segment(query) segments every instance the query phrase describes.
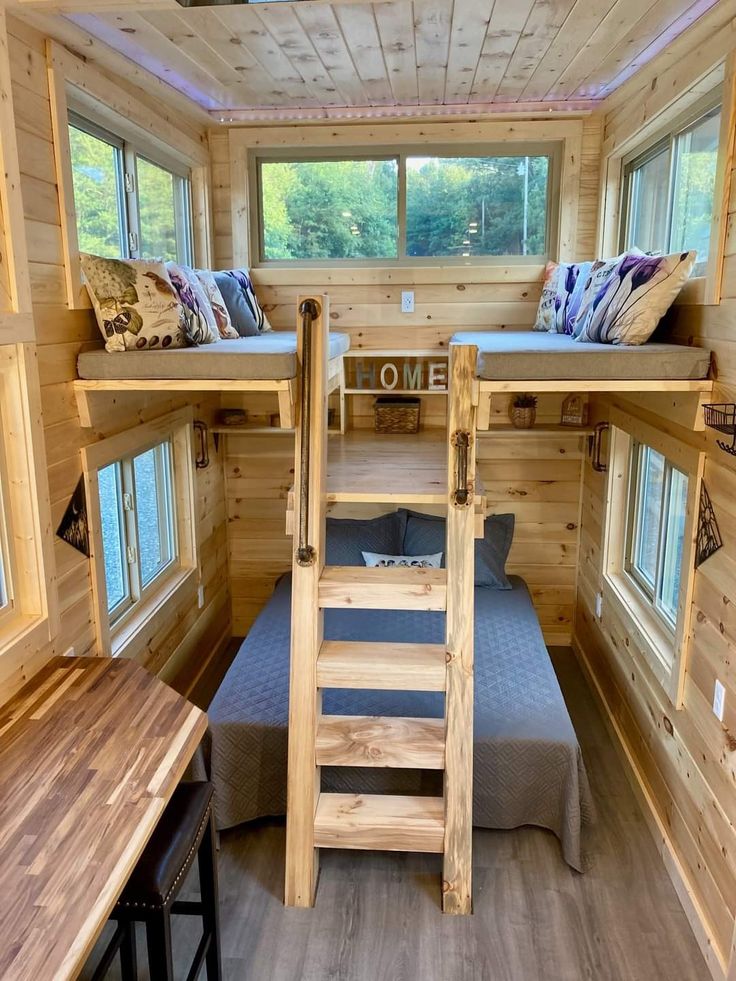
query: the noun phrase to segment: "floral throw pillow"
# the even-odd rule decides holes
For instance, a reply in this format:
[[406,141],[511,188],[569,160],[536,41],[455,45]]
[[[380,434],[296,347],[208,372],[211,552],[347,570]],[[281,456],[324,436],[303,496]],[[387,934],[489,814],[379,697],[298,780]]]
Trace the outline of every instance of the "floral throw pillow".
[[554,332],[556,328],[556,308],[557,286],[560,269],[560,264],[551,261],[546,264],[542,290],[536,320],[532,330],[546,332]]
[[89,295],[108,351],[117,352],[132,350],[177,348],[187,346],[182,326],[182,306],[163,262],[131,259],[113,259],[82,253],[81,262]]
[[249,272],[243,268],[213,273],[226,305],[233,325],[240,336],[250,336],[273,330],[257,298]]
[[409,556],[375,553],[363,551],[362,554],[366,567],[402,567],[425,568],[441,568],[443,552],[424,555]]
[[593,262],[575,263],[562,263],[548,262],[546,267],[543,287],[534,330],[571,334],[582,299],[585,287]]
[[187,339],[192,346],[214,343],[219,340],[219,332],[216,325],[215,316],[206,294],[194,270],[187,266],[170,261],[165,264],[172,283],[179,297],[183,311],[183,328]]
[[232,323],[226,304],[212,272],[208,270],[199,270],[195,272],[206,294],[213,312],[220,338],[225,339],[236,339],[240,336]]
[[630,253],[621,257],[605,283],[599,288],[591,303],[577,341],[630,345],[640,345],[647,341],[691,274],[697,254],[692,251],[661,256],[652,256]]

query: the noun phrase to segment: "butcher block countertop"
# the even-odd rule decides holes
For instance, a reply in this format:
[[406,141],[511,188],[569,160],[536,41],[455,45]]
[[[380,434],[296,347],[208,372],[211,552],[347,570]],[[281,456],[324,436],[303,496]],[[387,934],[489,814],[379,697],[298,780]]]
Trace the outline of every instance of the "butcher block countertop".
[[132,661],[101,658],[55,657],[13,699],[0,708],[0,978],[42,981],[77,977],[114,904],[205,731],[207,715]]

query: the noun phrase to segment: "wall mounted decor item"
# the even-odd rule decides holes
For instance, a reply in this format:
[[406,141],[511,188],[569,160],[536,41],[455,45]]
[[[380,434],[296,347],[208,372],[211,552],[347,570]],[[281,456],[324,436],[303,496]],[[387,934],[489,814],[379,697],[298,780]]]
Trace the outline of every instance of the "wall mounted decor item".
[[717,444],[722,450],[736,457],[736,403],[719,403],[717,404],[707,404],[703,406],[705,424],[710,428],[714,429],[731,437],[730,444],[723,440],[717,440]]
[[87,557],[90,555],[86,501],[84,479],[80,477],[75,489],[57,530],[56,534]]
[[703,562],[721,548],[723,544],[713,506],[704,482],[701,482],[696,549],[695,568],[699,567]]

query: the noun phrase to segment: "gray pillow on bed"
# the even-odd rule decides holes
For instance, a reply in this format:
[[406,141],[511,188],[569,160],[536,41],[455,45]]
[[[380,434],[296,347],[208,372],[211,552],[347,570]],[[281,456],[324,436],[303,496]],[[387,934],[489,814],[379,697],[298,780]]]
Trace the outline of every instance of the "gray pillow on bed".
[[[507,590],[512,588],[505,571],[505,565],[512,542],[515,519],[513,513],[488,516],[484,524],[484,538],[475,540],[475,559],[474,580],[476,586]],[[445,567],[445,518],[406,511],[407,519],[402,551],[406,556],[443,552],[442,567]]]
[[326,564],[342,566],[365,566],[363,551],[394,555],[401,554],[407,511],[397,511],[372,519],[340,519],[328,518],[326,532]]

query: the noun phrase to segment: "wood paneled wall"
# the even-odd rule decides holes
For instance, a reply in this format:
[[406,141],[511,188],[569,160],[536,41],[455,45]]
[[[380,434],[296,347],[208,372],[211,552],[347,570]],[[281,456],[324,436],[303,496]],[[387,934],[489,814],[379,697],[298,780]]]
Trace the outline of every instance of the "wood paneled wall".
[[[293,329],[297,295],[312,290],[330,293],[331,327],[350,333],[352,347],[418,349],[445,345],[456,330],[524,330],[533,324],[541,289],[542,267],[514,266],[429,267],[420,265],[400,268],[256,269],[254,275],[260,299],[276,329]],[[487,488],[491,513],[515,511],[518,523],[509,566],[530,584],[548,643],[569,643],[574,607],[582,450],[580,436],[546,436],[541,433],[512,440],[483,438],[478,467]],[[228,545],[235,634],[244,634],[270,594],[276,578],[291,566],[291,544],[284,534],[286,493],[293,480],[293,442],[287,435],[228,437],[224,451],[228,509]],[[601,119],[588,117],[584,119],[577,197],[576,254],[583,259],[594,255],[597,230]],[[231,147],[227,132],[210,132],[216,264],[226,268],[233,263],[233,223],[247,219],[234,211],[231,193]],[[372,427],[372,397],[349,398],[350,425]],[[423,425],[444,426],[446,402],[439,396],[422,398]],[[561,397],[551,396],[540,399],[539,425],[560,422]],[[415,314],[400,313],[400,292],[407,287],[415,291]],[[508,425],[508,398],[494,402],[493,422]],[[451,124],[445,142],[453,140]]]
[[[80,428],[72,385],[76,372],[76,358],[83,345],[99,341],[99,331],[89,310],[68,310],[50,113],[44,36],[13,18],[8,22],[13,104],[15,112],[38,355],[53,525],[56,529],[81,473],[80,446],[136,424],[140,420],[159,415],[178,404],[172,400],[129,398],[111,400],[109,411],[101,415],[97,431]],[[197,472],[198,522],[205,601],[204,609],[172,608],[155,636],[143,636],[131,656],[183,687],[194,680],[199,667],[221,638],[230,634],[226,549],[226,521],[222,467],[211,448],[211,467]],[[93,653],[95,639],[88,559],[57,537],[54,545],[62,630],[54,643],[20,666],[4,666],[0,657],[0,702],[54,653],[63,653],[72,647],[77,655]],[[195,415],[209,422],[214,417],[211,399],[198,405]]]
[[[600,584],[605,479],[585,463],[580,562],[575,638],[630,764],[661,851],[715,978],[736,975],[732,947],[736,901],[736,706],[736,614],[736,460],[718,448],[712,431],[704,434],[679,434],[706,447],[705,483],[714,504],[725,546],[697,570],[695,580],[693,634],[686,676],[683,708],[676,711],[649,669],[623,617],[605,606],[601,620],[595,617],[595,596]],[[638,128],[656,121],[656,112],[642,114],[644,104],[669,113],[676,94],[700,94],[711,80],[724,73],[713,69],[713,60],[736,47],[735,23],[719,11],[726,24],[720,32],[712,27],[707,39],[694,36],[691,58],[680,45],[676,61],[668,51],[623,104],[619,101],[605,121],[611,148],[624,133],[628,141]],[[718,384],[713,401],[736,400],[736,238],[736,171],[732,171],[722,301],[719,306],[679,305],[669,316],[673,337],[683,343],[699,343],[713,350]],[[716,677],[726,688],[724,723],[711,710]],[[606,417],[606,403],[595,403],[595,417]],[[678,432],[671,420],[660,420],[660,428]]]

